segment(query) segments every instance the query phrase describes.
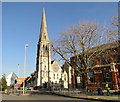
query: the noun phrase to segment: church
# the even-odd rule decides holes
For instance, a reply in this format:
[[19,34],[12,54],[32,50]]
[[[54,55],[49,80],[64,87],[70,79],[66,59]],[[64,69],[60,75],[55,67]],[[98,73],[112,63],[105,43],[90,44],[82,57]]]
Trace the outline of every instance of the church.
[[[63,71],[63,70],[59,64],[56,60],[51,61],[50,43],[50,41],[48,35],[47,28],[46,17],[44,8],[43,7],[42,14],[42,18],[41,23],[40,34],[37,46],[37,50],[36,67],[36,71],[33,72],[26,80],[26,85],[27,87],[31,87],[32,85],[32,87],[43,88],[58,88],[62,87],[64,88],[68,88],[67,79],[67,75],[66,71]],[[64,80],[65,79],[67,80]]]

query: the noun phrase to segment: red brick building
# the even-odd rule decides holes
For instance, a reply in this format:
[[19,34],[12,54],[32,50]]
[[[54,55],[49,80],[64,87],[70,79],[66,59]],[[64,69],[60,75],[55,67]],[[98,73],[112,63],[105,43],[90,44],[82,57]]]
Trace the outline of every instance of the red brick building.
[[[120,89],[120,51],[119,53],[120,49],[120,42],[116,41],[118,42],[113,42],[102,45],[100,46],[102,46],[100,50],[102,50],[103,47],[105,47],[105,50],[98,56],[90,61],[90,68],[92,65],[93,69],[88,72],[87,77],[88,77],[87,86],[88,89],[96,89],[100,87],[105,88],[106,82],[109,84],[110,89]],[[81,76],[80,83],[81,81],[81,85],[78,85],[77,79],[78,78],[76,77],[81,75],[77,73],[74,73],[74,75],[72,75],[72,83],[73,87],[79,88],[82,87],[82,82],[83,78]],[[71,59],[71,62],[73,62],[74,58],[73,56]],[[94,48],[91,49],[94,50],[95,46]]]

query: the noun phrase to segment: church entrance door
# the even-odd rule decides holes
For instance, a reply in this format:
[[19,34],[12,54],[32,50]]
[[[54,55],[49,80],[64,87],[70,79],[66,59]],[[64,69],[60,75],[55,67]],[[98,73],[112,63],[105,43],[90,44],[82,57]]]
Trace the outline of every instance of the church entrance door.
[[47,88],[47,83],[46,81],[43,85],[44,88]]

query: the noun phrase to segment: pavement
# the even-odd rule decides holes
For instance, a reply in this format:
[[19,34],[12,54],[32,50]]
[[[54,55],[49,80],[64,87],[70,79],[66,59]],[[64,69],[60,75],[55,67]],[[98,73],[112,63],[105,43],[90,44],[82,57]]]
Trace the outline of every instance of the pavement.
[[44,100],[48,98],[51,100],[75,100],[79,99],[78,100],[82,99],[85,100],[89,100],[90,102],[95,101],[99,101],[103,102],[103,101],[107,102],[105,101],[110,102],[120,102],[120,95],[112,95],[108,96],[104,95],[87,95],[87,96],[84,94],[70,94],[63,92],[65,93],[57,92],[43,92],[33,91],[35,92],[27,93],[24,95],[21,94],[23,93],[11,93],[7,95],[8,94],[3,94],[3,98],[4,100],[6,99],[10,100],[8,99],[16,99],[20,100],[22,99],[29,100],[27,99],[32,100],[37,100],[42,99]]
[[120,95],[113,95],[107,96],[106,94],[104,95],[87,95],[87,96],[84,94],[75,94],[77,95],[73,94],[75,95],[71,94],[73,95],[65,93],[54,92],[52,93],[60,96],[69,97],[81,99],[92,100],[96,101],[94,100],[99,101],[103,101],[107,102],[105,101],[110,102],[120,102]]
[[27,95],[29,94],[22,95],[22,94],[18,96],[14,94],[8,94],[10,95],[4,94],[3,94],[2,98],[2,102],[47,102],[45,101],[49,102],[47,101],[51,102],[49,101],[54,102],[58,102],[56,101],[62,102],[60,101],[65,102],[98,102],[96,101],[81,99],[73,98],[69,97],[65,97],[57,95],[46,95],[42,94],[36,95],[37,94],[33,95]]
[[[74,98],[83,99],[93,100],[102,101],[115,102],[120,102],[120,97],[119,99],[120,96],[90,96],[86,95],[88,96],[72,96]],[[68,97],[72,97],[70,96],[68,96]]]

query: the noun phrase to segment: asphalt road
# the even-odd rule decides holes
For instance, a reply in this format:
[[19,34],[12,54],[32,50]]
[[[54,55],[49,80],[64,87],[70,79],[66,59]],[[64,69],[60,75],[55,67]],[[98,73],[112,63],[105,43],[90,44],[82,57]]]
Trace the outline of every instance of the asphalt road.
[[[35,102],[37,100],[53,100],[51,101],[57,100],[55,102],[59,101],[59,102],[63,101],[61,102],[98,102],[96,101],[91,100],[87,100],[72,98],[65,97],[54,95],[46,95],[48,94],[44,95],[46,94],[36,95],[18,95],[20,96],[16,95],[9,95],[3,94],[2,97],[3,102],[13,102],[11,101],[16,100],[18,102],[18,100],[21,102],[20,100],[27,100],[25,102],[29,100],[34,100],[33,102]],[[10,101],[3,101],[5,100],[12,100]],[[28,101],[30,102],[32,101]]]

